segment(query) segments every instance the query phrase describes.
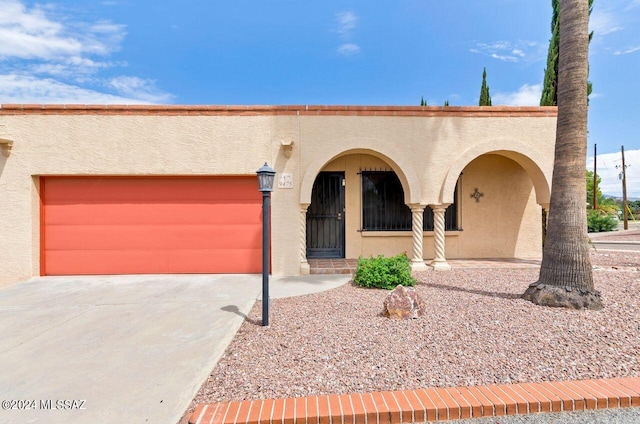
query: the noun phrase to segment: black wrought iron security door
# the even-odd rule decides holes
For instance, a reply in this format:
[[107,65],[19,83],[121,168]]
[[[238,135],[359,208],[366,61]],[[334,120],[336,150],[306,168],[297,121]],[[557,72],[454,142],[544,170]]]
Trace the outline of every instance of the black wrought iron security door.
[[344,258],[345,252],[344,242],[345,224],[344,215],[345,211],[344,180],[344,172],[321,172],[315,180],[312,192],[311,203],[307,211],[306,224],[307,258]]

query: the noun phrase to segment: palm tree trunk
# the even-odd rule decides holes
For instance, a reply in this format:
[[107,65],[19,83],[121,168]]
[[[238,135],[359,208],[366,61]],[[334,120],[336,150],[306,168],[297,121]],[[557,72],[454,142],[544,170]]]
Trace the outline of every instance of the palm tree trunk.
[[589,10],[588,0],[560,0],[560,40],[558,86],[558,114],[554,165],[548,226],[539,279],[528,288],[523,297],[539,305],[563,307],[574,309],[602,309],[602,304],[599,292],[595,291],[588,243],[586,213],[586,183],[587,113],[588,48],[589,40],[588,26]]

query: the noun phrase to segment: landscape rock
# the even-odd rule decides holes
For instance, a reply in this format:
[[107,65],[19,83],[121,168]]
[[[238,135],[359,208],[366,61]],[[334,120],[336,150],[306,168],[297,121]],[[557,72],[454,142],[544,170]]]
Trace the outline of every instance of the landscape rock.
[[414,288],[399,285],[391,291],[384,301],[384,315],[393,319],[412,319],[422,317],[426,312],[426,307],[425,303]]

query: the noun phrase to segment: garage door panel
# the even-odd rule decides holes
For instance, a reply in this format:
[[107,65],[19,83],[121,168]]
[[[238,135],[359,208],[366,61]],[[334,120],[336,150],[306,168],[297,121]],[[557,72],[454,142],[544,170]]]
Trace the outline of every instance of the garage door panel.
[[51,264],[47,270],[47,275],[69,275],[69,264],[73,264],[75,275],[104,275],[113,274],[113,267],[117,265],[120,274],[215,273],[235,273],[229,269],[241,268],[246,273],[261,273],[261,249],[211,249],[209,250],[185,251],[168,250],[159,254],[155,252],[130,250],[124,251],[87,251],[83,250],[75,251],[53,251],[49,252]]
[[157,204],[146,203],[130,204],[61,204],[47,205],[47,211],[45,218],[45,225],[62,225],[66,224],[81,225],[98,225],[125,224],[129,225],[150,224],[164,225],[169,224],[237,224],[249,222],[261,223],[262,212],[261,205],[255,202],[235,203]]
[[234,249],[246,246],[259,246],[261,241],[261,225],[254,224],[250,225],[219,225],[211,226],[203,225],[175,226],[147,225],[143,226],[97,225],[70,226],[62,225],[56,225],[48,226],[45,233],[48,250],[106,250],[149,249],[153,250],[172,249],[178,246],[184,246],[190,249],[207,249],[226,248]]
[[[252,200],[256,197],[250,191],[258,191],[257,180],[253,178],[238,178],[228,177],[206,178],[179,178],[175,179],[158,177],[81,177],[77,178],[47,178],[47,199],[50,204],[75,202],[79,199],[86,203],[137,203],[188,202],[192,200],[211,200],[216,201],[220,199],[235,200]],[[134,184],[137,190],[130,190]]]
[[150,177],[46,177],[42,179],[43,203],[43,270],[47,275],[157,273],[217,273],[260,272],[261,264],[262,197],[257,188],[256,178],[228,177],[166,178]]

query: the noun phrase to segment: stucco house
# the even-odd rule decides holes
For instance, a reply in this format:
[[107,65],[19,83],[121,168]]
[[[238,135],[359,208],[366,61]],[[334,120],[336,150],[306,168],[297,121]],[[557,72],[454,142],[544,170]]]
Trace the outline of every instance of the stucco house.
[[2,105],[0,109],[0,286],[38,275],[185,273],[258,273],[261,269],[261,196],[257,189],[256,170],[266,162],[277,171],[272,201],[271,270],[274,275],[309,274],[309,258],[355,258],[368,255],[408,253],[414,269],[448,269],[447,258],[524,258],[541,256],[541,208],[548,208],[557,112],[555,107],[406,107],[352,106],[184,106]]

